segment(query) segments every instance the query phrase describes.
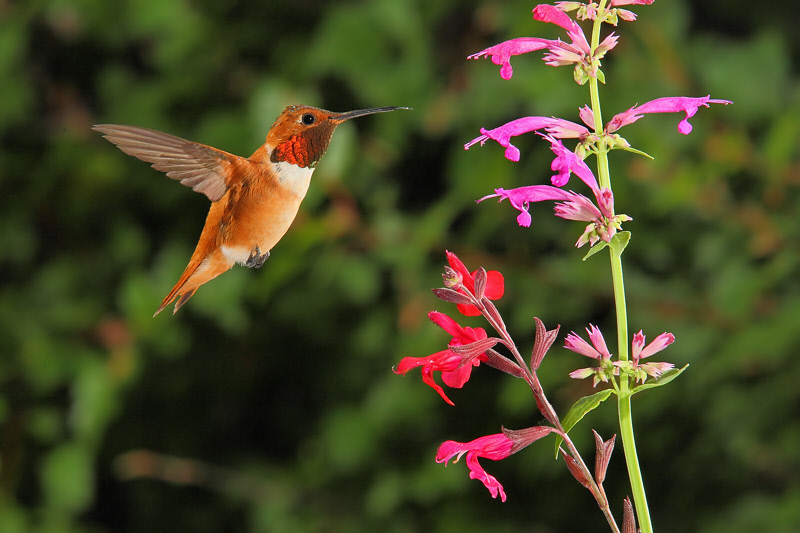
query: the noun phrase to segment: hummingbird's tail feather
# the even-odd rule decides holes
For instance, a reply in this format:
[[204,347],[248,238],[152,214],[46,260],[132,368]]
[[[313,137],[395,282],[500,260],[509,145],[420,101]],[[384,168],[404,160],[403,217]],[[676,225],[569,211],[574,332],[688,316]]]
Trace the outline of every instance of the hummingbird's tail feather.
[[233,261],[224,256],[225,255],[218,249],[203,258],[192,258],[178,281],[156,311],[153,316],[157,315],[174,300],[178,298],[172,314],[177,312],[179,308],[189,300],[200,286],[228,270],[234,265]]

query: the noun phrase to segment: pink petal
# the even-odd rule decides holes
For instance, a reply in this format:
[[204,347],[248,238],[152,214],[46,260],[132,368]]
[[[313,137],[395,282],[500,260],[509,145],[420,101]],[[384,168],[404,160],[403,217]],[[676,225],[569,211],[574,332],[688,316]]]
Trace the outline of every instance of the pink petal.
[[639,358],[642,359],[649,357],[654,354],[661,351],[674,342],[675,338],[672,333],[665,332],[660,335],[644,348],[641,352]]
[[569,373],[569,377],[576,379],[584,379],[589,377],[595,374],[597,370],[596,368],[582,368]]
[[611,355],[607,347],[602,334],[600,330],[595,325],[590,324],[591,329],[587,328],[587,332],[589,333],[589,337],[591,341],[594,346],[602,355],[604,359],[610,359]]
[[567,202],[555,204],[555,215],[561,218],[570,220],[591,222],[598,219],[603,215],[600,211],[589,199],[582,195],[571,192],[571,199]]
[[587,55],[591,53],[591,49],[583,31],[580,26],[565,13],[553,5],[541,4],[534,8],[532,17],[536,20],[555,24],[565,29],[572,40],[574,46],[578,47],[583,54]]
[[573,152],[565,147],[561,141],[556,139],[549,135],[541,135],[551,143],[551,150],[557,155],[551,165],[551,169],[559,173],[551,177],[551,182],[558,187],[565,186],[569,179],[570,173],[574,173],[596,193],[599,189],[596,179],[587,164]]
[[579,109],[579,115],[582,121],[590,128],[594,129],[595,126],[594,121],[594,113],[592,109],[587,105]]
[[556,24],[568,31],[572,31],[577,24],[564,12],[552,5],[544,4],[540,4],[535,7],[533,11],[533,18],[538,21],[546,22]]
[[645,345],[645,337],[641,329],[633,336],[632,343],[632,350],[631,357],[633,361],[638,361],[642,350]]
[[565,339],[565,348],[584,356],[599,360],[603,355],[587,342],[575,333],[571,332]]
[[468,56],[468,59],[478,59],[482,57],[490,57],[493,63],[501,66],[501,77],[506,80],[510,79],[513,74],[513,70],[510,64],[510,57],[546,48],[554,42],[546,39],[534,38],[516,38],[498,44],[483,50],[475,54]]

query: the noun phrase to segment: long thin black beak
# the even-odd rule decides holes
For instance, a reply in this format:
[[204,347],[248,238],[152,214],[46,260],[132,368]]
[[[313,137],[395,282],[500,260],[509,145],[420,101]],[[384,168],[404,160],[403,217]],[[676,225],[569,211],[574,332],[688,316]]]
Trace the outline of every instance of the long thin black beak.
[[357,110],[343,113],[331,118],[337,122],[342,122],[354,118],[371,114],[388,112],[398,110],[410,110],[413,108],[407,107],[382,107],[378,108],[373,108]]

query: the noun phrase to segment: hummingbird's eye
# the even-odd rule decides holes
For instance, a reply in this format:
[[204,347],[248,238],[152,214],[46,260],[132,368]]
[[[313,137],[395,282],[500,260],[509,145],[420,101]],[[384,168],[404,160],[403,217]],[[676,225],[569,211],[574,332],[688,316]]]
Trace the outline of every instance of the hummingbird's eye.
[[315,123],[316,119],[316,118],[313,114],[307,113],[303,115],[302,114],[301,120],[304,125],[311,125]]

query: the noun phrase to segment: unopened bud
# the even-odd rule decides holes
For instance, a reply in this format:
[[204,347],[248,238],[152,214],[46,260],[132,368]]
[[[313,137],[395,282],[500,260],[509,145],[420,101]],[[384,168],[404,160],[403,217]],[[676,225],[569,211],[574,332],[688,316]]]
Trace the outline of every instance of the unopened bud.
[[448,288],[458,288],[462,285],[463,277],[461,273],[448,266],[444,266],[445,271],[442,276],[443,278],[444,286]]

